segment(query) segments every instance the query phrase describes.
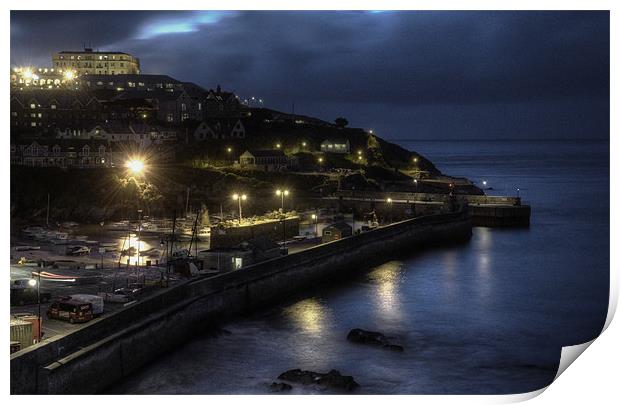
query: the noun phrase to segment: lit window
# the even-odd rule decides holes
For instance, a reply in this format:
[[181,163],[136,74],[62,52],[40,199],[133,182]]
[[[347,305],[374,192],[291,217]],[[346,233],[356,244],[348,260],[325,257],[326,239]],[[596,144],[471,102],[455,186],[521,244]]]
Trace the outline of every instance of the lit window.
[[30,107],[31,109],[35,109],[36,108],[36,104],[32,103],[31,102]]

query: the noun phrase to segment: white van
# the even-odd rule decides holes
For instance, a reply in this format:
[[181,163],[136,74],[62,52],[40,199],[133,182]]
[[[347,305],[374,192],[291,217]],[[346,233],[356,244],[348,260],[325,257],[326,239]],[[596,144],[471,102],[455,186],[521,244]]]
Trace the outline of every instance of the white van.
[[91,303],[93,316],[98,316],[104,312],[104,301],[103,297],[97,295],[85,294],[74,294],[69,296],[71,299],[87,303]]

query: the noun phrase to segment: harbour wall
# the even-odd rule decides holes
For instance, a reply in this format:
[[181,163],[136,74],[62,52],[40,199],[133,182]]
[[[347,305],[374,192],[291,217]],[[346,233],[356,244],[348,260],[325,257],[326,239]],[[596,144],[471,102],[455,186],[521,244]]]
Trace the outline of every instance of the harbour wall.
[[324,204],[338,208],[343,211],[352,211],[360,215],[367,212],[374,211],[378,217],[388,221],[405,219],[420,215],[428,215],[452,211],[455,205],[460,207],[467,206],[474,226],[495,227],[529,227],[532,208],[528,204],[523,204],[520,197],[508,196],[458,195],[423,193],[350,191],[337,191],[334,196],[323,198]]
[[245,313],[278,300],[322,280],[341,276],[364,269],[378,257],[401,251],[409,252],[429,245],[465,241],[471,237],[471,218],[464,212],[460,212],[414,218],[378,228],[362,234],[321,245],[293,254],[270,260],[210,278],[191,279],[108,316],[91,322],[73,333],[26,349],[11,356],[11,394],[86,394],[100,392],[139,369],[165,352],[183,344],[205,326],[228,317]]

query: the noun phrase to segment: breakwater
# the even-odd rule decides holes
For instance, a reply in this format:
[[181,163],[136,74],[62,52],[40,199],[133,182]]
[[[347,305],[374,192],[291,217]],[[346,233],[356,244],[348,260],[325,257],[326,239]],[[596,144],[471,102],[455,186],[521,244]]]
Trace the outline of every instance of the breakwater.
[[422,215],[428,215],[452,211],[457,207],[467,206],[474,226],[497,227],[528,227],[530,223],[531,207],[521,202],[521,197],[509,196],[458,195],[423,193],[357,191],[343,190],[322,199],[324,203],[331,204],[344,212],[353,211],[358,214],[374,211],[379,218],[402,219]]
[[168,290],[163,290],[146,299],[115,313],[85,325],[72,334],[51,339],[42,344],[28,348],[11,356],[11,394],[84,394],[100,392],[141,367],[159,355],[182,344],[192,337],[195,331],[226,317],[245,313],[280,299],[322,280],[365,269],[368,262],[391,253],[420,249],[427,246],[468,240],[471,236],[471,219],[465,211],[420,217],[396,223],[354,236],[314,247],[297,253],[270,260],[210,278],[190,279]]

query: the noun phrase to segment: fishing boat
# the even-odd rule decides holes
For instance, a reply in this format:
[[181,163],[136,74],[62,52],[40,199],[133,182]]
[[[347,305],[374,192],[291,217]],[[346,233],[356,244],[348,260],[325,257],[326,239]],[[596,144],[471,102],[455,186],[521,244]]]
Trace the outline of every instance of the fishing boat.
[[121,252],[121,256],[133,256],[136,254],[137,250],[136,248],[132,246],[127,249],[122,250]]
[[86,255],[90,254],[90,248],[86,246],[81,246],[77,245],[79,246],[71,246],[67,247],[66,251],[66,255],[73,256],[79,256]]
[[28,251],[35,250],[39,250],[42,248],[39,246],[33,246],[26,245],[22,246],[15,246],[14,249],[16,251]]

